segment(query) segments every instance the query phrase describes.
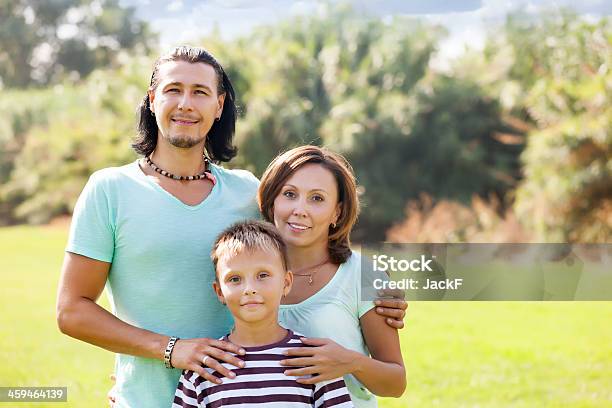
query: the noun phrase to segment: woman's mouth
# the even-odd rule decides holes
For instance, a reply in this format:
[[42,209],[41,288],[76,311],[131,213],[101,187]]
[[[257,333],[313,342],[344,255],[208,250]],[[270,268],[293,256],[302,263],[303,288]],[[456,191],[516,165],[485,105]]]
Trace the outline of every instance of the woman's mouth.
[[298,232],[302,232],[307,230],[311,228],[307,226],[302,224],[292,223],[287,223],[288,226],[291,231]]

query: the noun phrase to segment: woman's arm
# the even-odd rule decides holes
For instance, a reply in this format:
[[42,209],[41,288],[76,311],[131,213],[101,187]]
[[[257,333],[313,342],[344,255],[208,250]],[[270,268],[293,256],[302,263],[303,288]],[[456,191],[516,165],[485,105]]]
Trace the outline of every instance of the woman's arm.
[[397,330],[386,324],[385,320],[372,309],[362,316],[360,322],[363,335],[372,357],[370,357],[353,350],[349,350],[329,339],[313,338],[303,338],[301,342],[315,347],[292,348],[285,353],[289,356],[297,357],[280,361],[281,365],[289,367],[296,366],[303,366],[304,368],[286,370],[285,374],[291,376],[302,376],[313,375],[308,378],[298,379],[297,382],[304,384],[312,384],[346,375],[352,374],[373,393],[379,396],[398,397],[402,395],[406,386],[406,379]]
[[352,374],[374,394],[380,396],[398,397],[402,395],[406,387],[406,375],[400,347],[399,336],[397,330],[391,327],[372,309],[362,316],[360,320],[362,332],[371,357],[366,356],[359,353],[355,360],[355,367]]
[[[57,323],[61,332],[70,336],[113,352],[163,360],[164,353],[169,337],[133,326],[121,320],[100,306],[96,302],[103,290],[111,264],[68,252],[66,252],[57,297]],[[207,361],[207,366],[214,368],[228,377],[230,372],[214,359],[220,359],[237,366],[243,362],[222,350],[226,350],[239,354],[239,347],[230,343],[207,339],[189,339],[177,341],[172,354],[172,363],[176,368],[189,369],[208,379],[209,375],[200,363],[207,354],[211,356]]]

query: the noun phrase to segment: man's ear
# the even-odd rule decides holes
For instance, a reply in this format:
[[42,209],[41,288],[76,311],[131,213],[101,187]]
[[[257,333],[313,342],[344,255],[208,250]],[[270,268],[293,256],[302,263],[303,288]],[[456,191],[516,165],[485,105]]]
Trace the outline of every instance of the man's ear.
[[212,285],[215,292],[217,296],[219,301],[223,304],[226,304],[225,299],[222,292],[221,288],[217,280],[215,280]]
[[285,274],[284,280],[283,297],[287,296],[290,292],[292,287],[293,281],[293,274],[289,269]]
[[151,112],[155,113],[154,110],[154,106],[155,92],[152,90],[150,88],[147,92],[149,97],[149,103]]
[[222,114],[226,93],[223,93],[218,95],[218,100],[217,98],[218,104],[218,108],[216,114],[216,118],[220,118]]

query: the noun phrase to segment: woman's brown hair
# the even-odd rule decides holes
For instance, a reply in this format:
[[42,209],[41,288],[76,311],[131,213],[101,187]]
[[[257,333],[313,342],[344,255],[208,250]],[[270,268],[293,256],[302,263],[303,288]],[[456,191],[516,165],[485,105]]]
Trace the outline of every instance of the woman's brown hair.
[[328,247],[330,259],[333,263],[340,264],[346,262],[351,255],[350,242],[350,234],[359,214],[359,202],[357,194],[356,181],[352,167],[344,157],[327,149],[316,146],[308,145],[292,149],[276,157],[267,168],[262,177],[258,193],[258,201],[260,210],[265,220],[274,223],[274,202],[288,179],[300,168],[307,164],[319,164],[331,172],[334,176],[338,190],[338,198],[340,205],[340,214],[334,227],[330,226],[329,231]]

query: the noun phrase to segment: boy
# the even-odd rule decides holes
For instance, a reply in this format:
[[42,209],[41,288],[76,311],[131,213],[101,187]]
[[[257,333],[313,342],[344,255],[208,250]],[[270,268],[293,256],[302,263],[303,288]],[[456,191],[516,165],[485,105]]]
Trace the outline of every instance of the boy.
[[236,224],[223,232],[216,240],[211,255],[216,271],[216,280],[212,285],[220,301],[228,307],[235,320],[234,330],[222,339],[241,346],[247,352],[242,358],[245,362],[244,368],[232,370],[236,375],[225,379],[216,369],[222,365],[215,360],[215,356],[207,356],[202,360],[210,377],[204,378],[189,370],[183,372],[176,390],[173,407],[260,407],[264,404],[275,407],[334,407],[341,408],[354,407],[342,378],[307,386],[296,382],[297,377],[286,376],[283,372],[287,369],[278,363],[287,357],[283,351],[296,347],[308,347],[300,342],[300,335],[280,326],[278,322],[278,310],[282,297],[287,295],[291,288],[293,275],[287,268],[286,246],[272,224],[256,221],[249,221]]

